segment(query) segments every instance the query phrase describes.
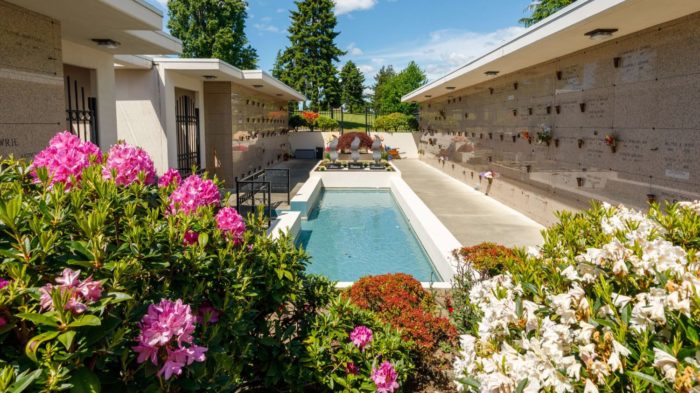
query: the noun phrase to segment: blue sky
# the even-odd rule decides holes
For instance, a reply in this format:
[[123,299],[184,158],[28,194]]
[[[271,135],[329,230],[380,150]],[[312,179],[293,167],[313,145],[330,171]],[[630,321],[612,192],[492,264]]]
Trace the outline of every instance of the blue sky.
[[[530,0],[335,0],[339,34],[337,41],[339,47],[349,53],[341,59],[340,67],[346,60],[353,60],[366,75],[367,84],[371,85],[372,77],[382,65],[393,65],[397,70],[402,68],[413,59],[425,70],[430,80],[437,78],[494,48],[504,41],[511,39],[524,30],[516,21],[525,15]],[[290,22],[289,10],[295,8],[293,0],[250,0],[247,27],[248,38],[259,54],[259,67],[267,71],[271,71],[277,51],[288,45],[287,30]],[[156,0],[162,5],[168,0]]]

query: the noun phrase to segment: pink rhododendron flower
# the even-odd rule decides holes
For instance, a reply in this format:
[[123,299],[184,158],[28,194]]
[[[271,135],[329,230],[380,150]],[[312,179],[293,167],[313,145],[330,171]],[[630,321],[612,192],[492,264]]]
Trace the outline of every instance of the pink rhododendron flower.
[[96,302],[101,298],[102,292],[101,283],[89,277],[82,281],[79,278],[80,270],[73,271],[67,267],[55,281],[60,285],[47,284],[40,289],[40,304],[42,309],[53,309],[53,301],[51,294],[54,289],[58,289],[63,293],[69,292],[69,299],[63,308],[77,314],[87,311],[87,305]]
[[7,320],[3,317],[0,317],[0,327],[2,327],[7,324]]
[[6,280],[7,279],[0,278],[0,289],[1,289],[9,285],[10,281]]
[[102,155],[100,149],[92,143],[87,141],[82,141],[76,136],[67,131],[64,131],[54,136],[49,142],[49,146],[36,155],[32,164],[32,169],[31,173],[36,183],[40,182],[35,169],[42,167],[47,169],[50,180],[50,184],[61,183],[65,184],[65,189],[68,190],[74,185],[73,181],[79,181],[82,175],[83,170],[91,165],[92,162],[102,162]]
[[173,301],[166,299],[162,299],[159,304],[150,305],[140,324],[141,331],[137,339],[139,344],[133,348],[138,354],[137,362],[142,363],[148,359],[158,367],[160,357],[165,359],[157,376],[164,376],[166,380],[175,375],[180,375],[184,366],[191,364],[195,361],[204,362],[207,348],[195,345],[193,335],[196,325],[196,317],[192,314],[190,306],[183,303],[180,299]]
[[206,301],[199,307],[198,312],[199,320],[204,321],[208,319],[208,323],[214,324],[218,322],[220,314],[219,311]]
[[189,230],[185,232],[183,240],[183,244],[186,246],[190,246],[198,243],[199,234],[196,232],[191,230]]
[[172,168],[167,171],[160,177],[158,182],[158,186],[162,188],[167,187],[173,184],[177,187],[181,184],[182,180],[181,176],[178,170]]
[[155,177],[155,171],[153,162],[147,153],[141,148],[122,143],[111,146],[109,151],[107,161],[103,169],[102,174],[104,179],[111,179],[113,169],[116,173],[115,183],[119,185],[126,186],[131,184],[139,180],[139,175],[142,171],[145,175],[144,184],[153,184]]
[[379,368],[372,370],[371,378],[374,382],[377,388],[376,393],[393,393],[395,389],[399,387],[397,380],[397,374],[390,362],[386,361],[381,364]]
[[359,368],[352,362],[348,362],[346,365],[346,370],[348,374],[357,375],[359,374]]
[[220,196],[218,188],[212,180],[205,180],[196,175],[193,175],[186,178],[179,187],[172,192],[169,199],[170,203],[169,207],[170,213],[174,214],[181,212],[188,214],[195,213],[199,207],[211,205],[218,206],[220,202]]
[[372,330],[366,327],[361,325],[354,328],[354,329],[350,334],[350,339],[354,345],[358,347],[363,352],[365,348],[372,340],[373,334]]
[[242,216],[233,208],[229,207],[220,209],[216,216],[217,228],[223,232],[223,233],[232,238],[237,242],[242,240],[246,227]]

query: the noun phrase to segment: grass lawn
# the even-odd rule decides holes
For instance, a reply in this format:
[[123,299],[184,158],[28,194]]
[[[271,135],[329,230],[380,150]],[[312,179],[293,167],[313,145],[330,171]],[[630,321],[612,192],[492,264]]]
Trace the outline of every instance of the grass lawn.
[[[366,118],[364,113],[357,114],[343,113],[343,126],[345,131],[365,131]],[[368,118],[371,124],[372,120],[372,115],[368,116]],[[340,118],[337,118],[338,122],[340,122]]]

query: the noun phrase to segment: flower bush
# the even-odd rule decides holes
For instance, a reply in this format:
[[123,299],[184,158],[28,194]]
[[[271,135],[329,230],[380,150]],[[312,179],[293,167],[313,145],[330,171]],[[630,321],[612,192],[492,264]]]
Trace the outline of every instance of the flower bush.
[[409,275],[401,273],[376,276],[369,276],[361,278],[348,290],[347,295],[351,302],[361,308],[375,312],[381,320],[399,329],[405,342],[414,344],[411,356],[418,370],[410,381],[413,385],[420,385],[430,379],[440,382],[445,379],[442,370],[449,364],[445,362],[446,354],[452,351],[452,347],[456,345],[457,331],[448,319],[437,315],[437,304],[431,293],[422,288],[420,283]]
[[626,208],[596,205],[581,214],[561,213],[559,223],[545,230],[543,247],[531,251],[520,260],[504,259],[505,269],[494,277],[479,277],[478,272],[468,271],[472,280],[468,302],[454,307],[471,307],[474,311],[468,334],[461,335],[461,352],[454,364],[458,387],[462,390],[484,391],[571,392],[625,391],[630,392],[665,391],[688,392],[697,385],[700,368],[696,355],[700,349],[698,330],[699,299],[700,202],[668,205],[665,214],[657,205],[645,213]]
[[[0,160],[0,307],[0,391],[169,391],[302,390],[306,383],[316,380],[315,369],[301,360],[306,358],[306,339],[319,314],[336,295],[330,281],[303,273],[307,257],[286,237],[275,241],[266,235],[266,218],[252,214],[244,221],[234,211],[226,210],[227,220],[216,220],[222,201],[216,180],[192,175],[177,186],[158,187],[149,180],[149,166],[141,151],[123,144],[113,150],[104,166],[95,149],[65,133],[55,137],[32,165],[7,158]],[[381,341],[382,329],[368,322],[376,335],[369,348]],[[397,356],[396,370],[406,370]]]
[[307,362],[315,368],[316,381],[331,391],[378,392],[392,393],[402,388],[407,378],[413,374],[414,365],[409,355],[413,344],[402,339],[399,332],[378,318],[374,313],[360,309],[346,300],[337,297],[329,306],[327,311],[318,315],[306,340]]
[[182,181],[182,177],[177,169],[171,168],[166,171],[158,180],[158,187],[168,187],[172,185],[179,187]]

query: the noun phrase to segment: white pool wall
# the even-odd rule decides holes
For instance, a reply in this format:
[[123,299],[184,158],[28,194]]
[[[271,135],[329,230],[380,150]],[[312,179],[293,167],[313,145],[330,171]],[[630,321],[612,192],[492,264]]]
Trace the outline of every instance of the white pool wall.
[[[318,202],[324,188],[368,188],[389,189],[410,225],[432,262],[433,266],[442,278],[443,282],[422,283],[425,288],[445,289],[451,287],[450,282],[455,274],[457,261],[451,252],[461,247],[460,243],[415,193],[401,177],[400,171],[388,172],[373,172],[333,171],[317,172],[315,167],[311,171],[309,180],[302,186],[297,194],[291,199],[291,207],[297,214],[282,218],[273,222],[272,233],[290,231],[295,238],[299,231],[301,219],[305,219]],[[350,286],[353,282],[338,282],[338,288]]]

